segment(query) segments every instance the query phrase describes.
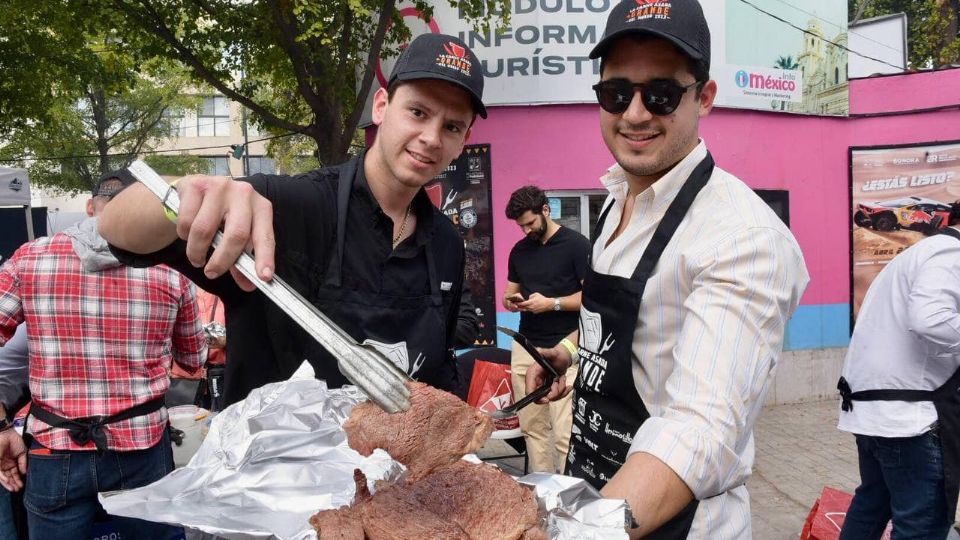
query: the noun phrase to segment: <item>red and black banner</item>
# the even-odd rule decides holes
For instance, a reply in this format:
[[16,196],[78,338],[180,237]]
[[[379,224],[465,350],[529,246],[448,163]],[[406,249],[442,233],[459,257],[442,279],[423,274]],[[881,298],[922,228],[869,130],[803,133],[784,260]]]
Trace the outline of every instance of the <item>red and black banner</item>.
[[496,315],[493,246],[493,217],[491,211],[491,165],[489,144],[466,146],[463,153],[451,163],[449,167],[424,188],[435,206],[456,225],[465,243],[466,253],[465,285],[471,292],[473,305],[477,310],[480,322],[480,331],[474,342],[475,346],[494,345],[496,341]]

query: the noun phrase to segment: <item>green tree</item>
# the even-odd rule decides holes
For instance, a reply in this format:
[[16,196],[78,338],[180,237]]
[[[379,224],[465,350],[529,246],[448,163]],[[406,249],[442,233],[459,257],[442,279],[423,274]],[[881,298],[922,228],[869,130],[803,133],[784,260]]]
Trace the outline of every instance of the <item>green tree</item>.
[[958,17],[960,17],[960,0],[847,0],[852,23],[868,18],[897,13],[906,13],[908,20],[909,66],[914,69],[922,69],[960,63],[960,36],[958,36]]
[[104,49],[100,43],[101,53],[97,56],[103,63],[101,72],[88,80],[82,90],[66,93],[52,100],[41,114],[41,120],[23,123],[8,130],[6,144],[0,151],[0,159],[7,160],[19,159],[29,170],[32,182],[40,186],[49,186],[73,193],[90,189],[103,172],[128,165],[142,152],[150,150],[171,134],[175,117],[167,113],[194,106],[195,99],[183,94],[189,80],[178,66],[140,66],[152,76],[142,76],[134,72],[130,59]]
[[0,159],[27,167],[35,184],[75,192],[89,190],[103,172],[129,163],[139,153],[150,149],[160,140],[170,135],[171,119],[166,113],[194,105],[194,99],[184,95],[189,79],[179,64],[163,59],[144,59],[127,54],[117,35],[109,31],[98,33],[84,22],[101,15],[95,11],[80,18],[73,0],[5,0],[0,25],[0,67],[4,68],[0,81]]
[[156,172],[161,175],[175,177],[180,177],[191,174],[204,174],[209,172],[210,164],[208,160],[200,156],[183,153],[169,155],[167,154],[151,154],[144,157],[143,161]]
[[787,56],[780,56],[775,63],[773,67],[788,70],[794,70],[799,68],[799,63],[789,55]]
[[[259,0],[241,3],[234,0],[186,0],[175,2],[140,0],[78,0],[70,4],[79,13],[99,12],[93,23],[104,29],[116,29],[125,45],[143,57],[163,57],[182,62],[197,80],[245,106],[262,126],[274,132],[293,132],[314,140],[316,157],[323,163],[341,162],[348,154],[372,83],[378,58],[398,53],[398,45],[410,38],[410,32],[396,8],[397,0]],[[450,0],[475,27],[487,30],[494,12],[502,25],[509,19],[509,0]],[[432,7],[424,0],[413,1],[425,18],[432,16]]]
[[6,139],[11,130],[47,118],[50,103],[65,95],[73,94],[79,86],[79,80],[85,78],[91,71],[92,52],[86,48],[86,39],[82,32],[74,31],[77,27],[72,20],[73,14],[58,2],[38,2],[34,0],[3,0],[0,21],[0,140]]

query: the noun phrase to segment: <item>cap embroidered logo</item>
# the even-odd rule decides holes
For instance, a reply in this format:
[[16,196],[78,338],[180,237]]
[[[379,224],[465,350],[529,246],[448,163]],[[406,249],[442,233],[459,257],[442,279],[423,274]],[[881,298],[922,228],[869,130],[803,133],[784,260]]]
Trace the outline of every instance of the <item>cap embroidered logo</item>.
[[670,19],[672,5],[670,1],[654,0],[636,0],[638,7],[632,9],[627,12],[626,22],[631,22],[648,19]]
[[466,52],[463,47],[453,42],[449,42],[443,46],[449,55],[450,54],[462,58],[464,57]]
[[466,54],[466,49],[456,43],[451,41],[443,45],[444,50],[446,54],[440,53],[436,59],[436,64],[439,66],[456,69],[464,75],[469,77],[471,75],[472,63]]

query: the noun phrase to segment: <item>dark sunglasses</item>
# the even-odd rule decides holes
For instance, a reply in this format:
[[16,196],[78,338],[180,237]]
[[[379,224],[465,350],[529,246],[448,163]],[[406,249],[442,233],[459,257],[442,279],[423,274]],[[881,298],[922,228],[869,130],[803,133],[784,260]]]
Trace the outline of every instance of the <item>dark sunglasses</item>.
[[593,85],[593,89],[596,93],[598,102],[603,110],[612,114],[621,114],[628,109],[634,96],[635,90],[639,89],[644,107],[652,114],[659,116],[663,116],[671,114],[677,109],[684,94],[689,90],[701,84],[700,80],[685,86],[674,81],[668,80],[656,80],[646,83],[634,83],[626,79],[610,79]]

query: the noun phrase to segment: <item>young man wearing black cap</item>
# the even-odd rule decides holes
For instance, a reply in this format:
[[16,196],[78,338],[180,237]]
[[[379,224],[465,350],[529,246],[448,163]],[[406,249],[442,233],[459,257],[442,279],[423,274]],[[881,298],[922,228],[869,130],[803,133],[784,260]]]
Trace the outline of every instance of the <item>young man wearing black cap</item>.
[[[275,272],[360,342],[377,347],[414,378],[444,389],[455,388],[456,367],[445,352],[453,346],[464,266],[464,243],[451,223],[434,208],[422,188],[461,153],[476,115],[487,117],[482,101],[483,77],[478,59],[458,38],[431,33],[417,37],[398,58],[386,88],[375,92],[371,116],[379,131],[372,147],[346,163],[293,177],[258,175],[236,182],[224,177],[190,176],[179,181],[180,213],[176,225],[167,220],[156,197],[142,186],[134,186],[107,206],[100,230],[115,247],[129,251],[120,258],[134,265],[168,263],[223,300],[228,333],[225,396],[226,404],[242,400],[254,387],[289,377],[305,358],[311,362],[317,375],[334,388],[346,383],[333,358],[259,292],[248,294],[253,285],[234,272],[235,281],[224,275],[245,247],[253,247],[259,277],[269,280]],[[222,225],[225,241],[208,256],[211,238]]]
[[[699,119],[711,112],[718,84],[709,79],[710,32],[697,0],[626,1],[611,10],[604,36],[589,56],[601,59],[601,81],[594,87],[599,101],[602,138],[618,164],[600,179],[610,193],[602,214],[583,291],[579,330],[568,337],[578,348],[561,344],[545,352],[561,370],[578,361],[580,370],[573,388],[574,423],[567,473],[586,479],[608,496],[628,499],[638,523],[630,535],[656,538],[750,538],[749,496],[744,485],[751,472],[753,453],[752,427],[763,404],[783,346],[785,324],[795,309],[808,280],[801,251],[785,224],[743,182],[717,167],[698,134]],[[532,388],[543,379],[542,369],[535,365],[528,373],[527,386]],[[549,399],[572,391],[557,383]]]
[[[33,437],[30,445],[8,424],[7,412],[0,404],[0,485],[13,492],[23,489],[30,538],[55,539],[90,538],[94,520],[103,510],[98,501],[98,492],[141,487],[156,481],[174,469],[164,396],[169,384],[168,369],[173,361],[189,372],[200,368],[206,357],[206,340],[200,323],[195,288],[185,277],[167,267],[139,269],[121,265],[97,233],[96,218],[110,199],[134,181],[124,170],[105,175],[98,183],[86,207],[90,217],[54,236],[39,238],[20,247],[0,269],[0,345],[7,345],[19,324],[25,324],[29,351],[29,378],[32,402],[25,430]],[[130,518],[114,517],[115,524],[124,538],[167,539],[183,533],[177,527]]]

